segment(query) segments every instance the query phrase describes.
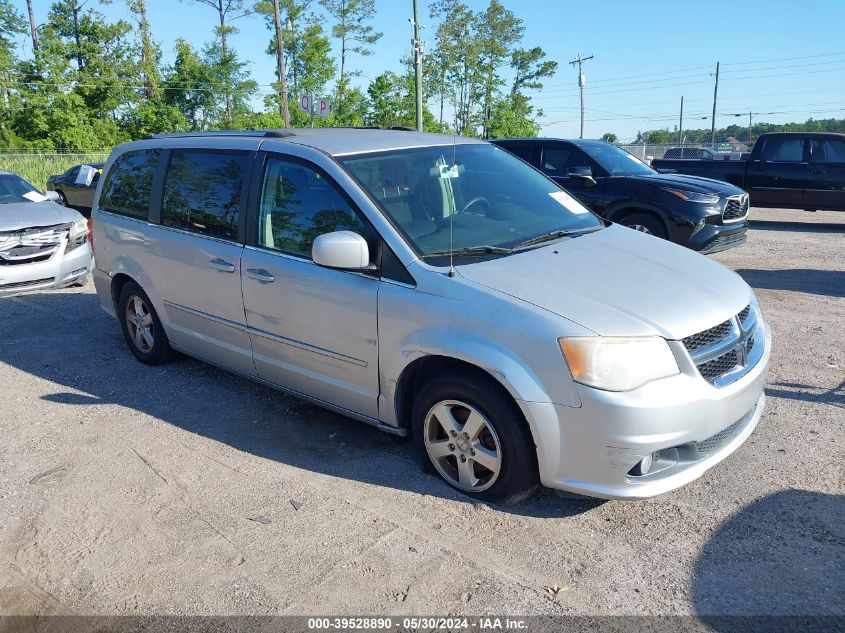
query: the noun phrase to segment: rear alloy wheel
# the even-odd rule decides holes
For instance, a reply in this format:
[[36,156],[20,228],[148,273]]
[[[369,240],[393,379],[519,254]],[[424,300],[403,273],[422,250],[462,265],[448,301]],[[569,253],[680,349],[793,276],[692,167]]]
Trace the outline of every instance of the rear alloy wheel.
[[479,373],[451,371],[443,373],[423,384],[414,398],[411,416],[412,429],[417,453],[424,470],[434,471],[453,488],[477,500],[505,504],[516,504],[531,495],[539,483],[536,448],[530,431],[520,409],[498,382]]
[[638,213],[627,216],[620,221],[620,224],[634,230],[665,239],[666,237],[666,232],[662,222],[653,216],[643,213]]
[[124,335],[131,352],[141,362],[152,365],[161,364],[169,361],[173,357],[173,352],[157,314],[149,298],[137,283],[129,282],[123,286],[118,301],[118,313]]

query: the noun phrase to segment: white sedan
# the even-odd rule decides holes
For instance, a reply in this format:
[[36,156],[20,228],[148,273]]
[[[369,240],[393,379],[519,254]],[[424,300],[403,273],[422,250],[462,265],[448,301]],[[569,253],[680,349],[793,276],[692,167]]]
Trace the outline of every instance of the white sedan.
[[43,193],[19,176],[9,172],[0,171],[0,296],[31,290],[66,286],[83,281],[92,268],[93,257],[90,243],[88,221],[76,211],[55,203],[56,196],[54,192]]

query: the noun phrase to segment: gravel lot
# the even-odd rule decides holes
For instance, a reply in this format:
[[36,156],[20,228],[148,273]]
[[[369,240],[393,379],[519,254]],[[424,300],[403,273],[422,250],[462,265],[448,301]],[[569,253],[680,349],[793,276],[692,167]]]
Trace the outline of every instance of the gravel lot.
[[139,365],[125,346],[117,323],[100,311],[92,286],[0,299],[0,614],[447,614],[845,614],[845,339],[845,213],[755,210],[748,245],[714,256],[743,276],[755,289],[775,335],[766,411],[758,429],[740,450],[684,490],[639,503],[572,500],[545,489],[513,509],[473,504],[415,466],[410,443],[186,358],[157,369]]

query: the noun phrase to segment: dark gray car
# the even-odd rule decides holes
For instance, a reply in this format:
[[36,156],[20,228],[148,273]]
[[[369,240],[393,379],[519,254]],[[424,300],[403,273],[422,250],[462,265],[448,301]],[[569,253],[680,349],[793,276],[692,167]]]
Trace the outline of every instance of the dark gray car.
[[[73,166],[61,175],[53,175],[48,178],[46,189],[50,191],[55,191],[59,196],[59,202],[65,206],[77,207],[89,211],[93,205],[93,198],[103,167],[103,163],[88,163]],[[95,171],[90,182],[79,182],[80,170],[86,165],[92,167]]]

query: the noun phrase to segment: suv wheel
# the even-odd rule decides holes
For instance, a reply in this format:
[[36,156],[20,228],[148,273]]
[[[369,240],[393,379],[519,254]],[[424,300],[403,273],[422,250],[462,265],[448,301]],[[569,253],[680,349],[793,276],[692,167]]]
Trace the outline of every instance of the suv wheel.
[[130,282],[123,286],[118,301],[118,313],[125,339],[134,356],[141,362],[152,365],[165,363],[172,358],[173,352],[157,314],[144,290],[136,283]]
[[475,499],[505,504],[518,503],[531,495],[538,485],[536,450],[532,437],[521,413],[512,400],[493,381],[457,373],[449,373],[426,383],[414,400],[412,420],[415,445],[425,470],[434,469],[450,486]]
[[68,207],[69,205],[66,197],[64,193],[60,190],[56,190],[59,199],[58,199],[57,203],[63,206]]
[[666,237],[666,232],[664,227],[660,221],[651,215],[642,213],[638,213],[627,216],[620,221],[620,224],[629,228],[665,239]]

